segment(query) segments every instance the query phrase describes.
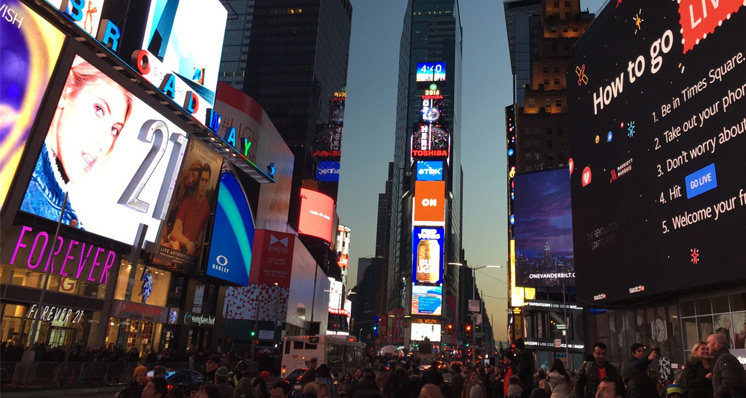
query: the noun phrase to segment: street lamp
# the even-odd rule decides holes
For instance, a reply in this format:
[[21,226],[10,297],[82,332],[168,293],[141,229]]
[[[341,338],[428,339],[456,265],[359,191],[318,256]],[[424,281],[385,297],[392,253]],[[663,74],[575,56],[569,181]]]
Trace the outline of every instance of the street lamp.
[[[476,300],[476,282],[475,275],[476,271],[481,269],[488,268],[502,268],[505,266],[499,265],[482,265],[471,267],[465,264],[456,262],[449,262],[448,264],[467,268],[471,270],[472,274],[472,299]],[[476,346],[475,348],[472,340],[472,362],[473,364],[475,360],[476,350]],[[474,323],[474,313],[470,311],[472,326]],[[475,333],[472,332],[471,336],[473,341]],[[480,305],[480,313],[481,311],[481,303]]]

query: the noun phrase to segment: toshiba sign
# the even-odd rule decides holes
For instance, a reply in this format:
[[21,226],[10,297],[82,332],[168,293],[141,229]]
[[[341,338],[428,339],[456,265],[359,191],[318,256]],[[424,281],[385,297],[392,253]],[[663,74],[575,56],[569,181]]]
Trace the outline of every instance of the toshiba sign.
[[445,220],[445,181],[415,181],[415,191],[413,219],[415,225],[442,225]]

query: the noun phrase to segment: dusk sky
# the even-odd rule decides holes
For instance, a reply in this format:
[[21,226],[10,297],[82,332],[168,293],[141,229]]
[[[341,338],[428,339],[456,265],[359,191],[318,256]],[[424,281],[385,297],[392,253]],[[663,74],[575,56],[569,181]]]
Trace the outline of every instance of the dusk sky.
[[[378,194],[384,192],[389,162],[393,161],[400,39],[407,0],[351,0],[353,7],[352,31],[348,72],[347,98],[337,212],[340,217],[340,223],[351,228],[351,244],[349,281],[350,287],[355,286],[358,258],[374,255]],[[504,122],[504,107],[512,103],[512,83],[503,2],[496,0],[460,0],[460,8],[463,31],[462,112],[462,165],[464,172],[464,198],[463,243],[469,265],[473,267],[484,265],[506,265],[508,260],[506,200],[507,179]],[[493,320],[495,339],[506,340],[507,269],[485,268],[477,272],[477,284],[486,302],[487,313]],[[581,1],[582,8],[596,13],[605,2],[601,0]]]

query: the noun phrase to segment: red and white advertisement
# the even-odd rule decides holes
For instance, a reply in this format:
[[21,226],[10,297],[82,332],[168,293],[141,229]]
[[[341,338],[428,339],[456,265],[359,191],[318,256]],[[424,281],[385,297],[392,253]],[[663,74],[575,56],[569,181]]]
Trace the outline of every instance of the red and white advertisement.
[[249,279],[249,284],[260,284],[273,285],[276,283],[281,287],[289,288],[292,268],[293,252],[295,236],[291,234],[284,233],[266,230],[256,230],[254,240],[254,251]]

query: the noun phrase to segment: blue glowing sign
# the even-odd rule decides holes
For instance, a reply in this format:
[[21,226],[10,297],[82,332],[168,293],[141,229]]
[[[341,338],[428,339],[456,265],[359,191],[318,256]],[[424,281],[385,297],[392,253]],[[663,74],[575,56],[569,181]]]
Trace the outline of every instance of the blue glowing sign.
[[445,62],[439,62],[435,63],[429,62],[431,63],[417,63],[417,69],[416,80],[417,82],[442,81],[446,81],[446,66]]
[[417,161],[417,170],[416,181],[443,181],[443,169],[444,169],[442,161]]
[[340,162],[336,161],[319,161],[316,173],[316,181],[339,182]]
[[703,193],[711,190],[717,187],[717,177],[714,163],[709,165],[686,176],[685,179],[686,185],[687,199],[690,199]]
[[224,171],[221,175],[219,191],[207,268],[207,275],[234,283],[243,286],[248,286],[255,228],[253,216],[246,196],[240,184],[232,173]]

